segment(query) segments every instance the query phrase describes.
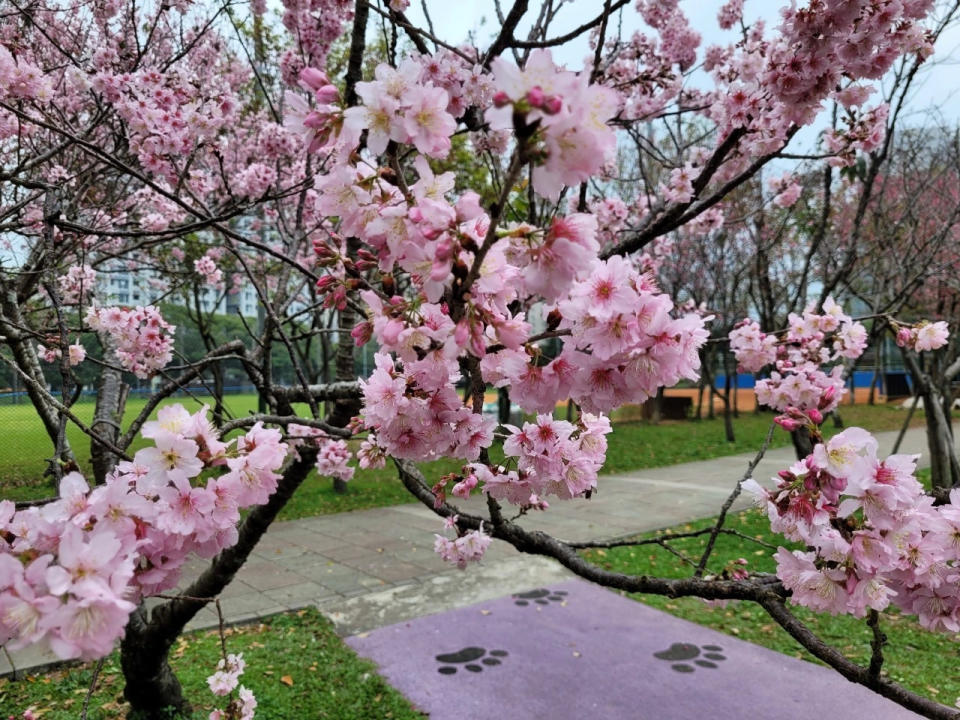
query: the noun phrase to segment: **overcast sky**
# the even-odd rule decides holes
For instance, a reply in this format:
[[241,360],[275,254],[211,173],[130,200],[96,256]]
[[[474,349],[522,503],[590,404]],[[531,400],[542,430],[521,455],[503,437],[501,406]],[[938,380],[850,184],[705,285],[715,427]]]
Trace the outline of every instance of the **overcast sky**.
[[[928,61],[911,103],[907,124],[931,121],[931,113],[942,115],[947,122],[956,122],[960,116],[960,27],[955,26],[942,35],[935,56]],[[499,28],[493,0],[426,0],[431,18],[439,36],[449,42],[464,42],[472,32],[481,46],[486,46]],[[681,0],[680,5],[702,38],[701,49],[713,44],[728,44],[737,40],[735,31],[721,31],[717,25],[716,14],[723,0]],[[562,9],[550,34],[556,36],[572,29],[597,15],[602,8],[602,0],[575,0]],[[768,34],[780,23],[779,9],[786,4],[775,0],[745,0],[745,18],[749,23],[760,17],[767,22]],[[575,41],[553,51],[555,59],[573,70],[580,70],[590,54],[585,35]],[[826,122],[826,113],[814,127],[798,135],[790,146],[796,150],[810,150]],[[634,10],[623,12],[623,35],[645,28]],[[517,36],[524,38],[537,13],[539,0],[532,0],[524,23],[518,28]],[[418,25],[425,26],[421,0],[412,0],[407,16]],[[504,0],[500,6],[509,8],[510,0]]]

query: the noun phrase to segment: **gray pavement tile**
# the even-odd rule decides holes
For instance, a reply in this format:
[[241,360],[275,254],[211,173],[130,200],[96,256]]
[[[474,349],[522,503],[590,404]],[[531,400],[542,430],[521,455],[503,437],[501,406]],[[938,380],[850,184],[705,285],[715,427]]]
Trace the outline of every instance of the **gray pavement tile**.
[[240,581],[260,591],[267,590],[303,582],[303,578],[296,573],[274,563],[262,561],[260,562],[249,562],[242,567],[237,576]]
[[378,555],[377,551],[368,547],[360,545],[350,545],[323,551],[322,555],[327,558],[338,561],[354,560],[365,557],[374,557]]
[[224,589],[219,596],[222,598],[236,597],[257,592],[258,588],[246,583],[237,575]]
[[332,595],[333,591],[314,582],[309,581],[263,592],[268,597],[290,609],[297,609],[314,604],[319,600]]
[[252,615],[264,615],[281,611],[286,609],[276,601],[263,593],[255,593],[221,600],[221,605],[227,622],[237,622]]

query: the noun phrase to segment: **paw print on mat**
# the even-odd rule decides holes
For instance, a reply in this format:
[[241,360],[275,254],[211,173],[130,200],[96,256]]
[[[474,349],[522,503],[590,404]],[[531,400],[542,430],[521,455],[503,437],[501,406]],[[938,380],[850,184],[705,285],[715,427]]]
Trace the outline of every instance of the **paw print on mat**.
[[440,663],[444,663],[438,669],[439,673],[447,675],[456,674],[457,668],[452,664],[463,664],[464,669],[470,672],[477,673],[481,672],[484,666],[492,667],[500,664],[509,653],[504,650],[492,650],[488,652],[485,648],[470,646],[453,653],[440,654],[434,657]]
[[[704,668],[714,669],[718,667],[717,662],[726,660],[726,656],[721,653],[723,647],[716,645],[709,645],[699,646],[688,643],[674,643],[666,650],[652,654],[658,659],[672,662],[671,668],[675,671],[685,673],[691,673],[695,671],[694,665]],[[693,665],[687,663],[692,660]]]
[[511,596],[515,599],[515,605],[522,606],[528,606],[531,601],[540,605],[546,605],[552,602],[563,602],[568,592],[561,590],[554,591],[544,588],[537,589],[520,593],[516,593]]

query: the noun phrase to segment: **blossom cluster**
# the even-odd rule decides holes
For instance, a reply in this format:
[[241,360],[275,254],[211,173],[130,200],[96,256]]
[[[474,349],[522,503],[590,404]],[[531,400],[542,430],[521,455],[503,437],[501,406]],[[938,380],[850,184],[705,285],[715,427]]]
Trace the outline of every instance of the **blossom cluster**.
[[577,74],[557,67],[549,50],[538,49],[531,51],[522,69],[502,57],[496,57],[491,63],[494,79],[494,107],[486,111],[485,116],[492,130],[513,130],[518,115],[529,126],[536,126],[536,132],[530,154],[538,161],[533,171],[533,185],[538,194],[550,200],[557,200],[563,186],[572,186],[589,179],[612,157],[616,144],[615,133],[608,123],[618,111],[619,101],[617,93],[601,84],[590,84],[589,72]]
[[0,643],[15,648],[45,641],[61,659],[102,657],[111,650],[140,598],[175,587],[190,552],[207,558],[236,543],[240,509],[265,503],[277,487],[278,471],[288,452],[279,432],[258,424],[237,439],[222,443],[208,418],[206,408],[192,415],[178,403],[160,409],[157,420],[144,423],[141,435],[154,443],[138,451],[131,461],[122,461],[101,486],[91,489],[79,473],[73,472],[61,479],[58,501],[17,511],[11,501],[0,502]]
[[915,326],[899,326],[896,331],[895,339],[898,346],[917,351],[933,351],[946,345],[949,335],[948,325],[944,320],[935,322],[923,322]]
[[791,408],[803,411],[816,410],[822,413],[831,411],[839,404],[845,392],[842,365],[836,364],[827,372],[822,367],[839,362],[842,358],[855,359],[866,349],[867,332],[864,326],[847,315],[831,297],[823,303],[822,313],[817,313],[809,306],[802,315],[790,313],[789,326],[782,340],[761,332],[756,322],[748,319],[738,324],[729,334],[730,342],[740,369],[755,372],[771,364],[774,368],[768,377],[757,381],[755,388],[758,402],[783,412]]
[[252,692],[243,686],[239,686],[239,678],[244,672],[246,664],[241,654],[228,654],[219,660],[216,671],[206,679],[211,692],[218,697],[223,697],[231,694],[237,689],[237,696],[230,701],[225,709],[214,709],[209,716],[209,720],[250,720],[254,719],[257,702]]
[[96,290],[96,272],[88,265],[71,265],[65,274],[58,277],[57,281],[61,302],[68,305],[83,304],[89,300]]
[[[504,467],[473,463],[467,466],[471,472],[466,481],[470,484],[482,483],[481,490],[492,497],[525,507],[545,509],[545,497],[552,496],[567,499],[588,495],[597,485],[597,475],[604,462],[607,446],[606,436],[612,429],[609,420],[604,416],[595,416],[584,412],[576,425],[566,421],[554,420],[551,415],[539,414],[535,423],[525,423],[522,428],[508,425],[509,437],[505,440],[503,449],[509,464],[516,463],[516,470],[508,470]],[[455,486],[453,494],[460,494]]]
[[[462,533],[458,532],[458,536],[452,540],[443,535],[435,534],[435,552],[440,555],[442,559],[458,566],[461,570],[466,568],[468,563],[479,561],[492,541],[491,537],[483,532],[482,522],[478,530],[473,530]],[[457,529],[457,516],[455,515],[445,521],[445,529]]]
[[[464,406],[457,394],[453,383],[457,376],[455,360],[441,350],[427,351],[423,360],[406,358],[398,364],[386,353],[377,353],[375,357],[376,368],[369,378],[361,381],[364,399],[364,420],[367,427],[375,430],[376,441],[386,454],[402,459],[418,461],[448,456],[471,460],[477,459],[482,449],[492,445],[495,422]],[[431,340],[424,332],[419,338],[411,338],[408,347],[412,355],[419,341],[428,349]]]
[[[452,270],[457,261],[466,262],[471,255],[467,248],[475,249],[482,241],[490,223],[479,205],[477,193],[464,192],[453,205],[444,196],[454,188],[454,174],[449,172],[436,176],[423,156],[413,163],[421,178],[409,188],[410,193],[407,197],[395,186],[371,174],[369,166],[341,167],[316,179],[318,212],[340,218],[340,234],[360,237],[371,250],[364,250],[368,259],[374,251],[378,268],[386,274],[397,266],[411,275],[430,303],[436,303],[452,282]],[[334,272],[319,279],[318,292],[332,296],[338,303],[346,294],[345,272],[337,266]],[[322,264],[342,262],[342,248],[318,241],[315,248]]]
[[[317,70],[305,77],[319,100],[326,100],[314,111],[304,112],[303,106],[295,101],[302,125],[320,139],[319,143],[310,142],[315,150],[333,140],[349,152],[358,145],[362,133],[366,131],[366,147],[375,155],[383,154],[390,141],[412,145],[421,153],[440,158],[445,157],[451,146],[450,137],[456,129],[456,120],[447,110],[450,99],[445,89],[428,82],[421,82],[422,68],[413,58],[406,58],[397,69],[383,62],[376,67],[374,81],[356,83],[356,92],[364,103],[341,111],[334,103],[339,99],[334,88]],[[329,132],[337,121],[341,124],[339,134]]]
[[222,284],[223,275],[222,270],[217,266],[216,261],[211,255],[206,254],[194,261],[194,271],[203,278],[206,284],[213,287],[218,287]]
[[122,367],[144,380],[167,365],[171,361],[175,327],[164,320],[158,308],[151,306],[138,306],[132,310],[119,307],[99,307],[91,306],[85,318],[86,323],[92,330],[109,334],[117,344],[116,354]]
[[922,627],[960,632],[960,553],[956,541],[960,526],[960,491],[954,490],[947,505],[935,506],[915,476],[917,455],[893,455],[879,460],[876,439],[863,429],[851,428],[816,446],[812,454],[779,475],[776,488],[768,492],[751,479],[745,486],[764,504],[773,530],[808,549],[791,551],[781,547],[776,554],[778,576],[792,593],[792,601],[819,611],[852,614],[860,618],[870,609],[882,611],[892,603],[904,612],[918,615]]
[[800,184],[794,180],[789,173],[773,180],[770,184],[770,188],[774,194],[772,202],[779,207],[784,208],[792,207],[798,200],[802,192],[802,188]]
[[[559,400],[570,397],[589,413],[607,412],[625,403],[640,403],[654,395],[659,387],[675,385],[681,378],[697,379],[700,364],[698,351],[708,337],[703,318],[693,313],[672,317],[673,303],[667,295],[659,292],[650,278],[639,273],[624,258],[614,257],[604,261],[594,259],[572,282],[559,258],[548,266],[551,286],[565,295],[557,305],[558,328],[569,333],[564,339],[563,351],[549,362],[541,363],[536,350],[531,355],[524,349],[510,347],[488,355],[481,361],[484,379],[497,387],[510,385],[512,398],[527,412],[551,412]],[[583,252],[582,246],[567,242],[564,246],[553,245],[557,257],[573,258]],[[578,266],[568,260],[570,268]]]
[[0,44],[0,99],[30,99],[47,100],[52,97],[53,91],[50,77],[43,72],[37,65],[21,57],[15,58],[4,44]]
[[[57,339],[53,338],[53,342],[49,347],[42,344],[37,344],[37,352],[40,358],[46,362],[50,363],[54,363],[62,357],[62,351],[57,345]],[[81,341],[77,340],[68,346],[68,362],[70,366],[77,366],[85,360],[86,356],[86,350]]]
[[332,439],[321,429],[298,424],[289,424],[288,429],[288,440],[293,450],[306,443],[310,443],[318,449],[316,468],[319,475],[337,478],[347,482],[353,477],[355,469],[347,464],[352,456],[346,441]]
[[842,73],[849,77],[880,78],[903,51],[929,54],[930,47],[921,25],[914,21],[925,17],[932,5],[932,0],[909,0],[894,2],[879,0],[851,4],[816,0],[811,7],[792,7],[785,13],[781,27],[782,35],[770,50],[768,65],[762,80],[787,108],[792,108],[793,120],[803,120],[803,111],[836,87]]
[[775,362],[777,357],[777,339],[775,335],[762,332],[759,323],[754,320],[747,318],[737,324],[729,334],[730,347],[736,358],[739,371],[754,373]]

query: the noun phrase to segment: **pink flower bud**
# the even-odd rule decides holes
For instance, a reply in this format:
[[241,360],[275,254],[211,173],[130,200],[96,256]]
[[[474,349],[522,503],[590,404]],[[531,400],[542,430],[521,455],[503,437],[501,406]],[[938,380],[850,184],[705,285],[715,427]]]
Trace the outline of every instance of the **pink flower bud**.
[[465,321],[461,320],[456,327],[454,335],[454,339],[457,346],[462,347],[466,345],[469,338],[469,329]]
[[324,72],[314,68],[304,68],[299,74],[299,80],[310,89],[317,90],[325,86],[330,85],[330,80]]
[[475,475],[471,474],[465,478],[460,482],[456,483],[452,489],[452,495],[462,498],[468,498],[471,492],[476,486],[478,481]]
[[803,424],[798,421],[787,416],[778,416],[773,420],[785,430],[791,432],[798,429]]
[[822,414],[819,410],[815,409],[810,409],[807,413],[808,417],[812,420],[814,424],[818,425],[822,424],[824,418]]
[[372,324],[367,320],[356,325],[351,331],[351,335],[354,339],[356,346],[361,346],[367,343],[371,339],[373,330]]
[[483,357],[486,353],[486,345],[483,334],[479,331],[473,333],[471,340],[470,348],[474,355],[478,357]]
[[545,94],[540,86],[535,86],[529,90],[526,97],[528,102],[532,107],[541,108],[546,97]]
[[825,390],[821,396],[820,400],[818,404],[821,409],[829,406],[833,400],[836,393],[836,388],[832,385]]
[[327,104],[338,102],[340,97],[338,88],[331,84],[329,84],[322,87],[316,91],[315,96],[318,103]]
[[912,329],[903,327],[897,332],[896,339],[897,345],[901,347],[910,347],[913,343],[913,333]]
[[434,253],[436,261],[443,263],[449,260],[453,254],[453,242],[450,236],[445,234],[441,240],[436,245]]
[[336,278],[331,275],[326,275],[321,277],[317,280],[316,287],[318,291],[322,293],[330,290],[332,285],[336,282]]
[[494,107],[501,108],[511,103],[511,101],[508,95],[504,91],[499,91],[493,96],[492,100]]
[[414,223],[418,223],[422,222],[423,218],[423,212],[419,207],[415,206],[409,209],[407,214],[409,219]]
[[560,112],[562,108],[562,99],[558,96],[550,96],[545,98],[542,109],[547,115],[554,115]]
[[310,111],[304,118],[303,123],[306,127],[316,130],[321,130],[325,129],[329,121],[329,116],[325,114],[314,111]]

